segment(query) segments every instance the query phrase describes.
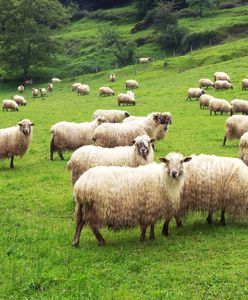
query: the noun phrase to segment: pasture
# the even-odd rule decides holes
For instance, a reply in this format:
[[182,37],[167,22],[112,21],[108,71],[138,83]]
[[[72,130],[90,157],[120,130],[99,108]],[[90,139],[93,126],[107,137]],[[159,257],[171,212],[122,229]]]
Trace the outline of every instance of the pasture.
[[[173,118],[173,122],[165,139],[156,144],[155,159],[175,150],[185,155],[204,153],[235,157],[239,156],[238,141],[227,141],[226,147],[222,147],[225,123],[228,114],[209,116],[208,110],[200,110],[198,101],[186,101],[187,88],[197,87],[199,78],[212,78],[215,71],[222,70],[230,74],[234,86],[233,90],[216,92],[210,87],[207,93],[229,100],[236,98],[248,100],[248,91],[241,91],[241,79],[247,75],[247,56],[211,64],[204,63],[200,66],[193,68],[198,58],[204,60],[200,50],[198,55],[188,55],[180,59],[170,59],[168,68],[162,68],[163,62],[157,61],[149,65],[129,67],[114,71],[117,75],[117,81],[113,83],[108,82],[108,75],[112,71],[63,80],[60,84],[55,84],[54,91],[45,98],[31,99],[31,89],[24,92],[29,105],[20,108],[20,112],[0,112],[0,128],[10,127],[26,117],[35,123],[32,139],[28,153],[21,159],[15,158],[15,169],[9,169],[9,161],[0,161],[0,258],[1,262],[0,283],[0,299],[246,299],[248,292],[248,277],[247,260],[248,256],[247,221],[238,222],[227,216],[227,227],[222,227],[218,225],[219,216],[214,215],[214,223],[211,227],[205,223],[206,216],[201,214],[192,214],[183,219],[184,227],[177,230],[173,221],[169,238],[161,236],[162,222],[155,227],[156,240],[139,243],[139,228],[121,231],[116,233],[106,229],[102,231],[106,241],[106,247],[100,248],[90,230],[84,228],[81,235],[81,246],[77,249],[72,248],[71,243],[74,232],[72,191],[70,175],[67,171],[66,163],[71,153],[65,153],[66,161],[61,161],[56,153],[54,162],[49,160],[50,127],[55,123],[63,120],[75,122],[90,121],[93,113],[97,108],[110,109],[118,109],[116,97],[98,98],[98,90],[100,86],[110,86],[117,93],[125,91],[124,80],[134,78],[140,83],[140,88],[135,91],[137,106],[123,107],[132,115],[145,115],[152,111],[171,111]],[[90,85],[91,91],[88,96],[79,96],[71,90],[71,83],[79,81]],[[0,85],[0,99],[8,98],[16,93],[16,86]],[[183,65],[187,61],[188,69]],[[206,55],[212,55],[205,50]]]

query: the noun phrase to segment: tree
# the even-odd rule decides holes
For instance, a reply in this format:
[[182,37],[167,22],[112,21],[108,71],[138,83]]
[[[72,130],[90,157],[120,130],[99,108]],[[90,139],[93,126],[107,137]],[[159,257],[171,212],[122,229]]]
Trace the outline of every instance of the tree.
[[189,6],[189,7],[198,11],[200,17],[204,16],[203,15],[203,11],[212,7],[216,2],[216,0],[203,0],[205,1],[199,0],[186,0],[186,2]]
[[167,3],[160,2],[155,8],[153,12],[154,25],[156,26],[158,30],[162,31],[165,30],[168,25],[172,25],[176,26],[178,21],[177,18],[176,14],[173,11],[173,4],[169,2]]
[[49,63],[52,54],[56,53],[57,47],[56,43],[50,38],[51,30],[68,21],[68,16],[66,11],[60,3],[56,0],[9,0],[11,1],[0,0],[0,8],[1,14],[0,21],[2,25],[0,29],[0,58],[2,67],[8,72],[15,73],[16,74],[22,72],[24,79],[29,76],[30,67],[33,66]]

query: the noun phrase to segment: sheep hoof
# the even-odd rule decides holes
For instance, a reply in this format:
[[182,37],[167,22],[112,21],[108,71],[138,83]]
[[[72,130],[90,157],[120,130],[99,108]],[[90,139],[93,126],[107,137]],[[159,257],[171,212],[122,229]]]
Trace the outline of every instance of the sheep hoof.
[[71,246],[77,248],[79,247],[79,242],[75,241],[74,240]]
[[105,244],[105,240],[101,240],[103,241],[99,241],[99,247],[103,247]]
[[150,236],[150,240],[155,240],[155,236],[153,235],[154,236]]

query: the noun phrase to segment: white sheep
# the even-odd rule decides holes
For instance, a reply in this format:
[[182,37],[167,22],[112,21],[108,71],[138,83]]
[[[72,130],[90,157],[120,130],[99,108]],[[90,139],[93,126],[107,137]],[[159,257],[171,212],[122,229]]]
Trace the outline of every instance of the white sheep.
[[88,145],[92,144],[92,139],[94,131],[97,127],[107,120],[103,117],[99,117],[91,122],[75,123],[63,121],[55,124],[51,127],[51,133],[52,135],[50,145],[50,159],[53,160],[53,153],[58,152],[61,159],[64,160],[63,151],[68,150],[75,150],[84,145]]
[[45,88],[40,88],[39,91],[41,97],[45,97],[47,92]]
[[208,87],[214,87],[214,83],[209,79],[200,79],[199,82],[199,88],[204,88],[208,89]]
[[95,119],[100,116],[102,116],[106,118],[107,122],[112,123],[121,123],[125,118],[129,117],[129,113],[127,111],[117,110],[96,110],[93,114],[93,119]]
[[209,106],[209,102],[211,98],[212,100],[213,96],[206,94],[204,94],[200,96],[199,101],[200,108],[203,109],[206,107],[208,108]]
[[8,109],[9,109],[13,111],[19,111],[18,104],[13,100],[6,99],[2,101],[2,108],[3,112],[4,110],[8,111]]
[[52,83],[57,83],[61,82],[61,79],[54,77],[51,79]]
[[72,86],[72,91],[77,91],[78,86],[81,86],[83,84],[79,83],[73,83]]
[[[99,230],[103,227],[108,227],[117,230],[123,228],[132,228],[140,224],[141,230],[140,241],[144,241],[146,232],[147,226],[151,226],[153,229],[155,223],[162,218],[171,218],[177,211],[180,204],[181,195],[184,185],[184,168],[183,164],[192,158],[188,157],[185,158],[181,155],[177,153],[172,153],[161,159],[162,164],[150,164],[136,168],[109,166],[104,166],[92,168],[85,172],[77,181],[74,186],[74,198],[76,202],[75,213],[76,229],[73,241],[73,246],[79,246],[80,234],[84,224],[88,224],[92,230],[100,245],[104,245],[105,241]],[[150,237],[150,239],[155,239],[154,233]]]
[[233,89],[233,85],[227,81],[225,80],[219,80],[215,81],[214,85],[215,91],[220,90],[222,90]]
[[189,88],[187,92],[188,96],[186,100],[192,100],[192,98],[199,99],[200,96],[206,93],[205,92],[203,89],[199,88]]
[[222,115],[224,111],[225,112],[229,112],[232,116],[232,105],[226,100],[212,97],[209,101],[209,108],[210,114],[211,116],[213,111],[216,116],[216,112],[220,112]]
[[84,84],[77,87],[77,93],[81,95],[88,95],[90,91],[90,89],[88,85]]
[[235,115],[230,117],[226,120],[226,126],[224,138],[223,142],[223,146],[225,146],[226,142],[227,139],[231,139],[229,140],[236,139],[240,139],[240,138],[244,133],[248,131],[248,116]]
[[111,82],[115,82],[116,80],[116,75],[114,74],[110,74],[109,78]]
[[242,80],[242,90],[244,90],[248,89],[248,78],[246,78]]
[[21,85],[19,86],[18,86],[17,90],[19,91],[17,92],[23,93],[25,88],[23,87],[25,86]]
[[23,96],[15,95],[13,98],[14,101],[20,106],[26,106],[27,104],[27,102]]
[[248,101],[245,100],[235,99],[231,101],[232,108],[232,112],[233,114],[236,113],[248,114]]
[[107,96],[111,96],[115,95],[114,91],[109,87],[100,87],[99,90],[99,97]]
[[231,82],[230,77],[227,73],[223,72],[215,72],[214,75],[214,81],[221,80],[225,80],[229,82]]
[[146,135],[135,137],[132,146],[127,146],[111,148],[105,148],[91,145],[81,147],[74,152],[71,157],[67,165],[69,170],[72,174],[72,180],[73,186],[81,175],[89,169],[93,167],[100,166],[122,166],[137,167],[140,165],[145,165],[153,162],[154,154],[152,146],[153,141]]
[[135,105],[136,103],[134,94],[131,91],[126,93],[121,93],[117,95],[117,102],[120,107],[121,104],[130,105]]
[[10,164],[10,168],[14,168],[14,156],[23,156],[26,152],[28,148],[31,139],[32,133],[32,126],[34,125],[30,120],[26,119],[25,119],[20,122],[19,122],[17,126],[11,127],[10,128],[0,129],[0,159],[4,159],[9,158],[11,159]]
[[52,83],[48,83],[48,91],[51,92],[52,92],[54,87]]
[[35,98],[33,97],[38,97],[39,93],[39,90],[35,88],[32,88],[32,97]]
[[241,136],[239,145],[240,149],[240,157],[248,167],[248,132],[246,132]]
[[138,64],[144,64],[148,63],[152,61],[151,57],[145,57],[143,58],[139,58],[138,62],[140,63]]
[[125,83],[126,89],[134,89],[139,87],[139,85],[137,81],[135,80],[127,80]]

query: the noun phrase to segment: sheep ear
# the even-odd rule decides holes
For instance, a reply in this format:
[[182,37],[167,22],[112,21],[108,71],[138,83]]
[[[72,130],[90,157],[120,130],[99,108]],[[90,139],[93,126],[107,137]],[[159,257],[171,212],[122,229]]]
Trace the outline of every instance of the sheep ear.
[[130,146],[134,145],[136,141],[134,139],[130,144]]
[[17,124],[20,126],[22,126],[22,123],[20,122]]
[[159,117],[159,115],[157,114],[156,115],[155,113],[154,118],[156,121]]
[[193,158],[190,156],[186,157],[183,157],[185,158],[181,161],[184,162],[188,162]]
[[150,139],[150,143],[153,143],[151,144],[155,143],[155,139]]
[[32,123],[31,122],[31,126],[34,126],[36,124]]
[[160,162],[164,163],[168,163],[169,161],[169,160],[163,157],[158,159],[160,160]]

